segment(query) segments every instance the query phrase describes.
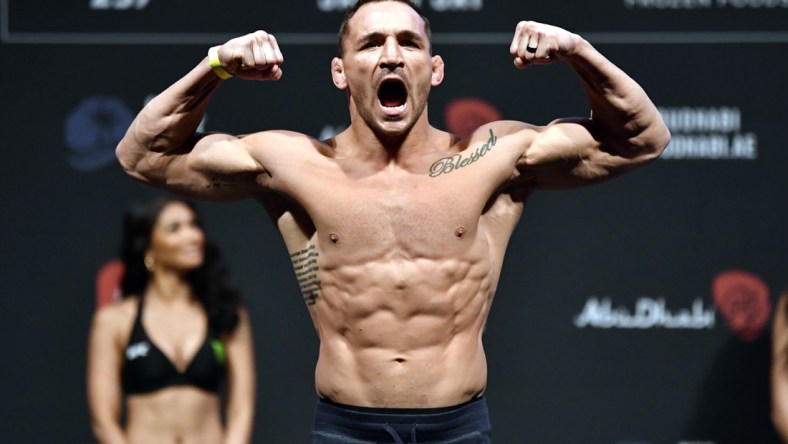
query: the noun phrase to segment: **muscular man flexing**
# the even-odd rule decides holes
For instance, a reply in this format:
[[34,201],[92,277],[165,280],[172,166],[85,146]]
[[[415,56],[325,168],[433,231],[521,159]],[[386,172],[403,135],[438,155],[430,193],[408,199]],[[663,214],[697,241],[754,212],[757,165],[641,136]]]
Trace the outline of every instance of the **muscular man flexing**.
[[489,424],[483,397],[488,371],[481,337],[497,285],[508,240],[521,215],[526,198],[534,189],[584,186],[609,179],[657,158],[670,140],[669,133],[655,107],[638,84],[577,35],[553,26],[529,21],[517,23],[510,50],[517,68],[563,61],[578,73],[590,101],[591,117],[558,119],[543,127],[509,120],[485,124],[464,139],[434,128],[428,122],[427,101],[430,90],[442,82],[445,67],[440,56],[431,54],[429,22],[410,0],[361,0],[347,15],[340,29],[339,52],[330,64],[334,85],[347,93],[351,126],[327,141],[288,131],[265,131],[241,137],[224,134],[199,134],[195,132],[214,91],[230,76],[253,80],[279,80],[283,58],[274,36],[261,31],[238,37],[208,51],[210,56],[148,104],[135,119],[116,151],[122,166],[135,179],[194,198],[221,201],[252,198],[264,205],[283,237],[320,340],[316,374],[318,401],[313,442],[452,442],[489,442]]

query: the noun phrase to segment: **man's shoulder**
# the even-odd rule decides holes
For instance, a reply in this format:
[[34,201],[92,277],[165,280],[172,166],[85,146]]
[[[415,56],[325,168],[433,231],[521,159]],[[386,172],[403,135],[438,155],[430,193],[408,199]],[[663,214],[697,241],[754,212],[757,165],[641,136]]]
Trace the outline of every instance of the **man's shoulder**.
[[456,151],[464,151],[468,149],[476,149],[485,144],[489,150],[494,146],[499,150],[505,146],[514,149],[527,146],[533,140],[540,130],[540,127],[526,123],[517,121],[502,121],[491,122],[481,125],[470,133],[460,137],[456,137],[454,141],[453,146]]
[[330,141],[321,141],[316,138],[300,132],[285,130],[267,130],[247,135],[241,136],[240,140],[244,142],[251,152],[266,155],[271,155],[276,154],[284,156],[301,156],[318,154],[319,155],[329,155],[332,150]]

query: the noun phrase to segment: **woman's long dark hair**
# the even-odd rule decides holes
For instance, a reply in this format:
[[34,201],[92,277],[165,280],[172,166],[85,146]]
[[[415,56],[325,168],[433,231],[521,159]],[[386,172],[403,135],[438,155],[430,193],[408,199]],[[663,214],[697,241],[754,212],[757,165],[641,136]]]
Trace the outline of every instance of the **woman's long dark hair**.
[[[218,248],[208,240],[206,235],[204,261],[200,267],[189,272],[186,277],[194,296],[203,306],[208,317],[209,327],[218,333],[231,333],[238,324],[239,312],[242,303],[239,291],[231,284],[229,270]],[[133,295],[142,296],[149,282],[149,274],[144,264],[145,253],[149,248],[154,225],[164,207],[171,203],[178,202],[185,204],[194,212],[198,225],[202,228],[199,214],[192,203],[178,198],[160,198],[149,202],[132,205],[125,213],[120,255],[125,267],[125,272],[121,282],[121,294],[124,298]]]

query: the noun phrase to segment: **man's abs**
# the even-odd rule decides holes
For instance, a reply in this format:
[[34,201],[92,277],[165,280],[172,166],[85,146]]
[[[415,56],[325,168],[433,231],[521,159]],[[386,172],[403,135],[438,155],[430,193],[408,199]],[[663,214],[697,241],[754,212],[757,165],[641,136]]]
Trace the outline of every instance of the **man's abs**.
[[392,408],[426,408],[451,406],[461,404],[478,396],[485,390],[487,372],[485,359],[481,344],[477,339],[473,345],[468,344],[432,347],[427,349],[404,352],[395,350],[375,349],[352,350],[341,344],[332,345],[323,341],[316,371],[316,386],[319,396],[342,404],[371,407]]
[[489,261],[433,260],[388,260],[352,267],[343,267],[323,273],[321,291],[311,311],[320,332],[321,342],[316,372],[316,384],[319,396],[344,404],[362,406],[398,408],[440,407],[460,404],[479,395],[485,389],[487,370],[481,335],[491,301]]

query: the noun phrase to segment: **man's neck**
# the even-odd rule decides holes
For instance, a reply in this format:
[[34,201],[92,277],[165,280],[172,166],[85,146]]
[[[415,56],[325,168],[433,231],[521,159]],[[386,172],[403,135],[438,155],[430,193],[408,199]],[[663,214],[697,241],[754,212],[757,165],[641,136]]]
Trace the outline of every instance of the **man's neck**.
[[350,127],[337,138],[339,144],[337,148],[339,156],[346,157],[351,157],[377,164],[381,167],[406,164],[415,156],[420,156],[426,151],[434,150],[432,140],[435,136],[437,131],[429,125],[426,116],[422,116],[416,124],[405,133],[392,135],[381,133],[372,129],[360,118],[351,123]]

